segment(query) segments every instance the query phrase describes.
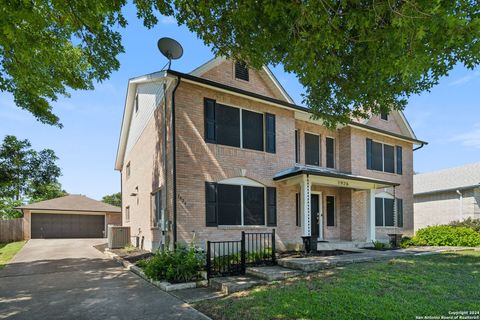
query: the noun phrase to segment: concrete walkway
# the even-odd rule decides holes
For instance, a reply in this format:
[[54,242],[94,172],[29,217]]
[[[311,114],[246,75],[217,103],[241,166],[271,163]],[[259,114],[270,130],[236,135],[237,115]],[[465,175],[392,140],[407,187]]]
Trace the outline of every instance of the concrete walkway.
[[104,243],[106,239],[55,239],[43,240],[39,239],[29,241],[10,263],[0,273],[0,319],[209,319],[179,299],[162,291],[121,267],[98,251],[92,246]]

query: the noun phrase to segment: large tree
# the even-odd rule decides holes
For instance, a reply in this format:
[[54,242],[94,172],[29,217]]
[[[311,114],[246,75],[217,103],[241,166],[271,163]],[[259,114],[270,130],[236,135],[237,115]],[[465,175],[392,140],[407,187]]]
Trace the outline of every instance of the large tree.
[[31,143],[27,140],[19,140],[14,136],[7,135],[0,146],[0,217],[9,218],[20,216],[20,213],[13,208],[25,203],[46,200],[65,195],[67,193],[62,189],[58,179],[62,173],[56,162],[58,159],[53,150],[45,149],[38,152],[31,148]]
[[[365,117],[372,113],[404,108],[408,97],[431,88],[459,62],[471,69],[480,63],[480,2],[473,0],[380,0],[376,1],[362,0],[265,1],[249,0],[240,1],[136,0],[137,15],[149,29],[158,22],[158,14],[172,16],[199,36],[215,53],[242,60],[257,68],[265,64],[283,64],[285,71],[294,73],[306,90],[304,103],[329,125],[348,122],[353,117]],[[120,65],[115,57],[123,51],[117,26],[126,27],[126,22],[120,11],[126,1],[7,1],[0,5],[2,15],[0,39],[0,90],[14,93],[17,105],[30,111],[42,122],[59,125],[58,119],[51,111],[50,100],[55,100],[58,94],[65,94],[67,88],[91,89],[95,80],[103,80]]]

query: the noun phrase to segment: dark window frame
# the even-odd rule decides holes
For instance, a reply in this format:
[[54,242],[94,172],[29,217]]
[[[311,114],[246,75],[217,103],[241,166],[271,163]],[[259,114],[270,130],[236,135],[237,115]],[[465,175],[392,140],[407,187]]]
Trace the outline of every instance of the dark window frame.
[[[267,197],[268,187],[264,186],[257,186],[238,184],[228,184],[218,183],[217,188],[221,186],[226,186],[239,187],[240,193],[240,224],[222,224],[220,221],[222,213],[219,206],[217,210],[217,219],[218,223],[217,226],[225,227],[229,227],[233,226],[238,227],[251,227],[253,226],[268,227],[268,219],[267,212],[268,208]],[[245,224],[245,205],[244,188],[263,188],[263,224]],[[217,191],[217,203],[221,202],[220,196]]]
[[[375,197],[375,226],[378,227],[385,227],[389,228],[391,227],[395,227],[395,219],[396,221],[395,213],[395,209],[396,203],[395,198],[383,197]],[[381,200],[382,210],[382,221],[381,225],[378,220],[377,222],[378,214],[378,202],[380,202]],[[391,207],[392,211],[391,213],[391,217],[387,216],[387,202],[389,202],[392,201]],[[392,224],[387,225],[387,219],[388,217],[388,221],[392,221]]]
[[[335,158],[336,156],[336,145],[335,147],[336,140],[335,138],[326,136],[325,143],[326,163],[326,167],[334,169],[336,164]],[[328,141],[331,141],[332,143],[332,149],[330,153],[329,151],[329,145]]]
[[380,115],[380,119],[386,121],[388,121],[388,116],[390,115],[386,112],[381,112]]
[[[336,211],[337,207],[336,202],[336,196],[332,195],[327,195],[325,198],[326,205],[325,203],[326,209],[326,226],[329,227],[336,227],[337,223],[336,222],[336,215],[337,217]],[[329,202],[329,198],[332,199],[333,199],[333,224],[329,224],[329,206],[328,208]]]
[[[309,132],[304,132],[304,137],[305,161],[305,165],[307,165],[321,167],[321,136],[322,135]],[[306,154],[310,151],[308,147],[307,149],[307,135],[314,136],[316,136],[318,139],[318,144],[317,142],[318,149],[318,153],[316,154],[317,158],[318,164],[307,163],[308,160],[309,162],[309,158]]]
[[297,128],[295,131],[295,163],[300,163],[300,132]]
[[[393,174],[403,174],[398,172],[398,146],[393,145],[388,143],[381,142],[368,138],[366,140],[366,168],[369,170]],[[386,171],[386,150],[385,145],[392,151],[391,166],[391,170]],[[379,160],[381,163],[381,169],[380,165]]]
[[296,193],[295,196],[296,215],[296,225],[297,227],[301,227],[301,204],[300,193]]

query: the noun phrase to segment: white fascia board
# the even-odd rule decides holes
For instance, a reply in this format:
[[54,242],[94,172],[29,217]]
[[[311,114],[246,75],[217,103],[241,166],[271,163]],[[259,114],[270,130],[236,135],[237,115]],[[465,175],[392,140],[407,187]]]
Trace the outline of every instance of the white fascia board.
[[136,89],[138,84],[153,82],[160,82],[167,81],[168,83],[168,79],[166,76],[166,71],[161,71],[141,76],[130,79],[128,83],[121,129],[115,164],[115,170],[122,170],[125,153],[128,135],[131,121],[133,113],[133,103],[135,99]]

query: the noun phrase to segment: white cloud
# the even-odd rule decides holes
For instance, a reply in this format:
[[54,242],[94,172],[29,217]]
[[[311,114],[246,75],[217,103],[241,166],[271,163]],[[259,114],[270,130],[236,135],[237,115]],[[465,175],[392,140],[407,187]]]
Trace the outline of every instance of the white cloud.
[[448,85],[452,86],[459,86],[469,82],[474,79],[480,76],[480,71],[474,71],[476,72],[471,72],[468,74],[453,81]]
[[167,25],[171,24],[175,24],[177,23],[176,19],[171,16],[162,16],[161,20],[159,21],[163,24]]
[[466,132],[455,135],[450,139],[450,141],[455,142],[460,142],[463,146],[467,147],[478,148],[480,149],[480,124],[478,124],[470,131]]

